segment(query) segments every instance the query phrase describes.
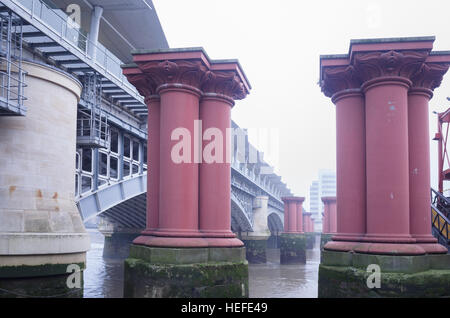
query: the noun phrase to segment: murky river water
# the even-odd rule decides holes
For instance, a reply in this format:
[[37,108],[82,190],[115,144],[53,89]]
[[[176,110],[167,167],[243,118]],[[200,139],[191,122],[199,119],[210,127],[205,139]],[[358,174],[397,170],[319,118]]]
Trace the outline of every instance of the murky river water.
[[[249,287],[250,297],[263,298],[313,298],[317,297],[317,289],[318,269],[320,258],[319,241],[317,240],[313,250],[307,250],[307,263],[304,265],[279,265],[279,250],[273,249],[268,249],[267,254],[267,263],[258,265],[249,265]],[[95,230],[88,230],[91,237],[91,249],[87,254],[87,268],[84,273],[84,298],[119,298],[123,297],[123,259],[108,259],[102,257],[104,239],[102,234]]]

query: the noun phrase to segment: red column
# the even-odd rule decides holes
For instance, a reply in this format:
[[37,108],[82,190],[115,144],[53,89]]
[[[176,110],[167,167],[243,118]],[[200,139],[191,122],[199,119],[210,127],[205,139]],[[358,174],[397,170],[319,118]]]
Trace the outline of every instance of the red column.
[[[227,158],[229,140],[226,136],[226,130],[231,126],[230,117],[230,109],[235,99],[242,99],[248,94],[250,87],[237,61],[211,61],[201,49],[183,49],[178,51],[171,49],[166,52],[156,51],[139,51],[133,57],[135,64],[124,67],[124,73],[129,80],[152,105],[149,114],[149,174],[147,198],[147,229],[133,243],[164,247],[202,247],[213,246],[222,247],[243,246],[231,231],[230,162]],[[202,163],[202,132],[213,127],[223,139],[216,152],[223,151],[222,158],[213,162]],[[205,121],[205,130],[198,130],[200,120]],[[153,97],[155,93],[159,95],[160,101]],[[202,97],[202,107],[200,111],[200,101]],[[213,81],[220,77],[221,82]]]
[[200,182],[199,205],[200,230],[210,246],[242,246],[243,244],[231,231],[231,197],[230,193],[231,175],[231,136],[227,136],[231,127],[231,109],[234,105],[234,99],[240,99],[246,97],[246,92],[242,90],[241,81],[237,75],[239,71],[238,65],[234,63],[234,69],[230,69],[229,65],[213,65],[214,72],[208,73],[202,87],[204,93],[200,106],[200,118],[202,122],[203,142],[203,158],[200,167]]
[[336,132],[337,142],[336,147],[337,155],[336,159],[337,171],[337,226],[331,233],[337,232],[337,235],[332,239],[337,240],[358,241],[365,233],[366,221],[366,161],[365,154],[366,150],[365,129],[365,116],[364,97],[360,89],[349,89],[338,92],[334,95],[332,99],[336,106]]
[[[408,126],[407,95],[411,82],[405,78],[386,77],[377,79],[367,82],[364,86],[366,98],[366,123],[367,187],[367,239],[374,242],[406,243],[415,242],[409,233],[409,196],[408,159]],[[384,249],[383,245],[379,247]],[[386,252],[381,250],[377,252]]]
[[189,132],[191,138],[187,143],[194,151],[194,121],[199,120],[199,100],[201,92],[194,88],[170,85],[160,89],[159,93],[161,97],[161,123],[160,168],[160,207],[158,236],[183,237],[201,236],[198,230],[198,207],[199,171],[198,163],[194,163],[194,154],[192,150],[187,162],[178,163],[174,160],[172,151],[177,143],[179,143],[179,139],[172,140],[172,134],[176,129],[183,128]]
[[311,232],[311,213],[304,213],[303,216],[303,224],[304,222],[303,228],[305,233],[307,233]]
[[443,76],[450,66],[445,64],[425,63],[422,67],[421,71],[413,77],[413,87],[409,90],[408,101],[409,150],[409,180],[410,202],[410,233],[427,253],[442,253],[446,252],[444,247],[438,244],[436,239],[431,233],[431,216],[430,211],[431,199],[429,194],[430,184],[429,123],[429,109],[428,104],[433,95],[433,90],[440,82]]
[[288,231],[291,233],[296,233],[297,231],[297,210],[296,201],[292,200],[290,200],[289,203],[288,216],[289,220],[288,222],[289,226],[288,227]]
[[412,236],[419,242],[425,243],[430,242],[434,243],[437,241],[431,234],[431,214],[429,213],[431,204],[431,199],[429,194],[430,184],[430,168],[429,145],[428,101],[432,96],[432,91],[428,89],[413,88],[409,91],[408,100],[409,147],[409,175],[410,203],[410,231]]
[[289,202],[284,198],[282,198],[282,199],[284,203],[284,232],[287,233],[289,232]]
[[330,197],[328,201],[329,217],[329,225],[330,229],[329,230],[330,233],[339,233],[338,230],[339,214],[337,210],[336,199],[336,197]]
[[284,203],[284,211],[285,209],[284,220],[285,220],[284,229],[285,233],[303,233],[304,221],[302,217],[303,213],[302,208],[302,204],[305,198],[301,197],[284,197],[282,199]]
[[[217,147],[221,147],[220,151],[222,155],[219,162],[208,162],[204,157],[200,169],[200,229],[205,236],[214,237],[236,237],[230,230],[231,218],[231,204],[230,191],[224,191],[224,189],[228,189],[231,183],[231,172],[230,163],[223,157],[226,155],[228,146],[225,139],[227,130],[231,125],[231,108],[234,104],[234,101],[218,96],[206,96],[202,98],[200,109],[200,118],[202,122],[202,135],[205,136],[205,132],[212,131],[212,129],[216,129],[222,134],[222,138],[216,135],[209,140],[203,140],[203,150],[211,142],[216,142]],[[218,152],[218,149],[213,150]]]
[[330,232],[329,219],[329,210],[328,205],[326,201],[323,201],[323,197],[322,200],[324,203],[324,210],[322,222],[322,231],[324,234],[328,234]]
[[159,160],[160,152],[160,98],[158,95],[154,95],[148,99],[148,126],[147,169],[147,194],[148,192],[147,209],[148,213],[147,218],[147,230],[153,230],[159,227],[159,185],[160,175],[159,171],[160,158]]
[[302,205],[304,201],[304,198],[298,198],[297,203],[296,201],[297,211],[296,219],[297,221],[296,232],[299,233],[303,233],[303,209]]
[[[447,71],[450,58],[449,54],[431,54],[433,38],[416,39],[360,40],[353,41],[348,55],[321,56],[321,87],[326,96],[333,96],[337,111],[337,146],[338,150],[337,163],[338,186],[337,193],[337,218],[338,234],[326,244],[325,249],[341,251],[351,250],[361,253],[408,255],[418,255],[428,253],[442,253],[444,249],[435,246],[430,236],[429,161],[428,122],[427,104],[433,89],[440,85],[443,75]],[[362,227],[363,219],[355,207],[364,210],[363,199],[352,190],[363,188],[363,142],[359,139],[365,133],[366,227]],[[351,174],[353,168],[360,173]],[[361,122],[364,113],[365,127]],[[360,90],[365,98],[363,103]],[[359,140],[351,141],[352,136]],[[353,162],[355,155],[359,158]],[[349,177],[351,181],[342,180]]]
[[142,234],[149,233],[158,228],[159,222],[159,184],[160,176],[159,172],[160,156],[160,96],[156,94],[156,87],[150,82],[145,74],[139,68],[135,67],[126,69],[125,68],[124,73],[127,77],[130,83],[136,86],[141,95],[145,96],[145,102],[148,108],[148,117],[147,121],[148,125],[147,156],[147,200],[146,205],[147,211],[146,228]]

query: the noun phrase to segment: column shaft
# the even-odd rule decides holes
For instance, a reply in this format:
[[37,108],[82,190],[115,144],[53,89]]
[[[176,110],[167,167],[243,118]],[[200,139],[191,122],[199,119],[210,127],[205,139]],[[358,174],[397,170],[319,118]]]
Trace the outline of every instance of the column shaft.
[[430,209],[431,201],[429,193],[430,191],[430,171],[429,142],[428,103],[432,95],[432,91],[427,89],[412,88],[409,93],[408,100],[409,149],[409,186],[410,196],[409,200],[410,206],[410,231],[412,236],[419,242],[436,242],[436,240],[431,234],[431,218]]
[[159,224],[159,201],[160,165],[160,97],[156,95],[148,99],[147,98],[148,113],[148,130],[147,153],[147,172],[147,230],[153,230],[158,228]]
[[331,223],[336,222],[337,228],[327,228],[331,232],[338,232],[339,239],[352,240],[356,240],[360,237],[365,234],[366,220],[366,161],[365,118],[364,97],[360,89],[350,89],[339,92],[333,96],[333,101],[336,105],[336,127],[337,147],[336,145],[337,156],[336,160],[337,166],[337,219],[334,219],[335,215],[329,214]]
[[231,168],[229,160],[227,157],[227,151],[231,145],[228,145],[227,131],[231,126],[231,108],[233,104],[230,100],[218,97],[208,96],[203,98],[200,104],[200,118],[202,122],[202,135],[206,137],[205,132],[216,130],[221,136],[215,135],[208,140],[203,140],[203,148],[205,151],[210,143],[215,142],[216,147],[220,147],[221,149],[214,148],[215,155],[220,161],[209,163],[210,159],[203,157],[199,173],[200,178],[199,185],[199,211],[200,229],[206,237],[236,237],[231,231],[231,194],[230,190],[231,178]]
[[392,78],[379,78],[365,84],[366,104],[366,150],[367,184],[367,239],[371,241],[386,242],[410,242],[414,241],[409,234],[409,189],[408,166],[408,126],[407,95],[410,81],[399,77]]
[[[194,121],[199,119],[199,93],[192,89],[173,87],[169,87],[160,91],[161,101],[160,142],[160,162],[159,227],[158,231],[168,236],[199,236],[198,227],[198,191],[199,187],[198,164],[194,162],[193,156],[194,142]],[[180,129],[187,129],[190,135],[181,137],[172,141],[173,132]],[[185,146],[181,152],[174,151],[174,146],[181,142],[182,137]],[[176,163],[172,155],[186,157],[188,162]],[[190,151],[188,155],[183,152]]]
[[296,222],[297,220],[296,232],[301,233],[303,233],[303,210],[302,206],[303,202],[302,201],[298,201],[296,205],[297,205],[297,209]]
[[327,203],[325,203],[324,206],[323,227],[323,233],[327,233],[326,234],[330,233],[329,218],[329,208]]
[[288,231],[294,233],[297,231],[297,211],[296,202],[294,201],[289,201],[289,224]]
[[339,219],[339,214],[337,211],[336,201],[332,201],[328,203],[329,215],[329,232],[332,233],[339,233],[338,229]]

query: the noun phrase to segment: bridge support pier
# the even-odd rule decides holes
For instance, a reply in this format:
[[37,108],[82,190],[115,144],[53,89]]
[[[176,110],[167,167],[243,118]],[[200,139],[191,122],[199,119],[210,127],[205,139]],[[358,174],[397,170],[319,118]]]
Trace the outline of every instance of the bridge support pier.
[[[231,196],[230,189],[231,167],[231,140],[228,135],[231,124],[230,112],[235,100],[245,98],[250,88],[237,60],[211,61],[202,48],[189,48],[148,51],[142,50],[133,52],[134,63],[124,67],[124,74],[145,98],[152,117],[149,121],[149,148],[154,152],[149,157],[149,184],[153,185],[153,190],[147,192],[147,227],[130,247],[130,256],[125,262],[124,297],[248,297],[248,265],[243,244],[231,231]],[[150,126],[150,120],[160,124]],[[150,111],[156,106],[158,110]]]
[[[82,272],[85,267],[87,251],[90,245],[89,237],[86,232],[74,201],[74,185],[77,105],[81,91],[81,84],[70,75],[42,65],[29,62],[23,62],[24,69],[28,72],[26,93],[28,109],[26,117],[0,117],[0,158],[2,165],[0,172],[0,289],[0,297],[31,296],[57,296],[61,297],[82,296]],[[75,284],[73,290],[67,284],[68,272],[76,272],[79,284]]]
[[313,249],[314,247],[315,239],[315,235],[313,227],[313,221],[311,218],[312,213],[303,213],[303,230],[305,234],[306,242],[306,249]]
[[245,236],[244,234],[241,238],[243,242],[246,249],[246,257],[248,262],[255,264],[266,263],[267,260],[266,255],[266,251],[270,234],[268,223],[268,202],[269,198],[266,196],[261,196],[254,199],[253,219],[254,221],[253,228],[254,232],[247,232]]
[[304,201],[304,197],[284,197],[282,199],[285,205],[284,218],[284,232],[280,237],[280,264],[306,264],[306,237],[303,231],[303,214],[302,205]]
[[[321,58],[321,87],[326,96],[331,97],[337,108],[337,174],[338,178],[337,233],[324,247],[319,268],[319,297],[450,297],[450,259],[446,248],[438,244],[436,239],[431,236],[428,128],[428,102],[434,89],[439,86],[450,65],[450,54],[443,52],[432,52],[434,37],[352,41],[349,56],[327,56]],[[351,134],[346,130],[353,125],[357,126]]]
[[106,258],[111,258],[124,259],[128,257],[130,251],[130,247],[134,239],[138,238],[140,231],[136,229],[126,229],[117,227],[114,222],[109,220],[107,216],[101,216],[100,221],[98,225],[98,230],[103,234],[104,238],[103,257]]

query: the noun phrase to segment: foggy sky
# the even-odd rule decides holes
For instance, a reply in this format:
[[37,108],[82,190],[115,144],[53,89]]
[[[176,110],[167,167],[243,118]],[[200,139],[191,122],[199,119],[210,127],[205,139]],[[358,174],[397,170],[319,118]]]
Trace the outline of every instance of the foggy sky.
[[[336,143],[335,109],[330,99],[325,97],[318,86],[319,74],[319,55],[324,54],[342,54],[348,52],[350,39],[387,37],[436,36],[434,50],[450,50],[450,2],[445,0],[415,1],[391,1],[337,0],[317,1],[281,0],[276,1],[256,0],[152,0],[171,48],[203,46],[211,59],[238,58],[253,88],[246,100],[237,101],[232,113],[233,120],[243,128],[268,128],[279,132],[279,153],[271,156],[279,159],[275,169],[294,194],[308,197],[304,207],[308,208],[309,186],[318,176],[318,169],[335,169]],[[437,124],[436,116],[431,111],[445,111],[450,105],[445,96],[450,96],[450,75],[447,74],[430,103],[430,138],[435,135]],[[437,186],[437,144],[431,140],[431,166],[432,186]]]

